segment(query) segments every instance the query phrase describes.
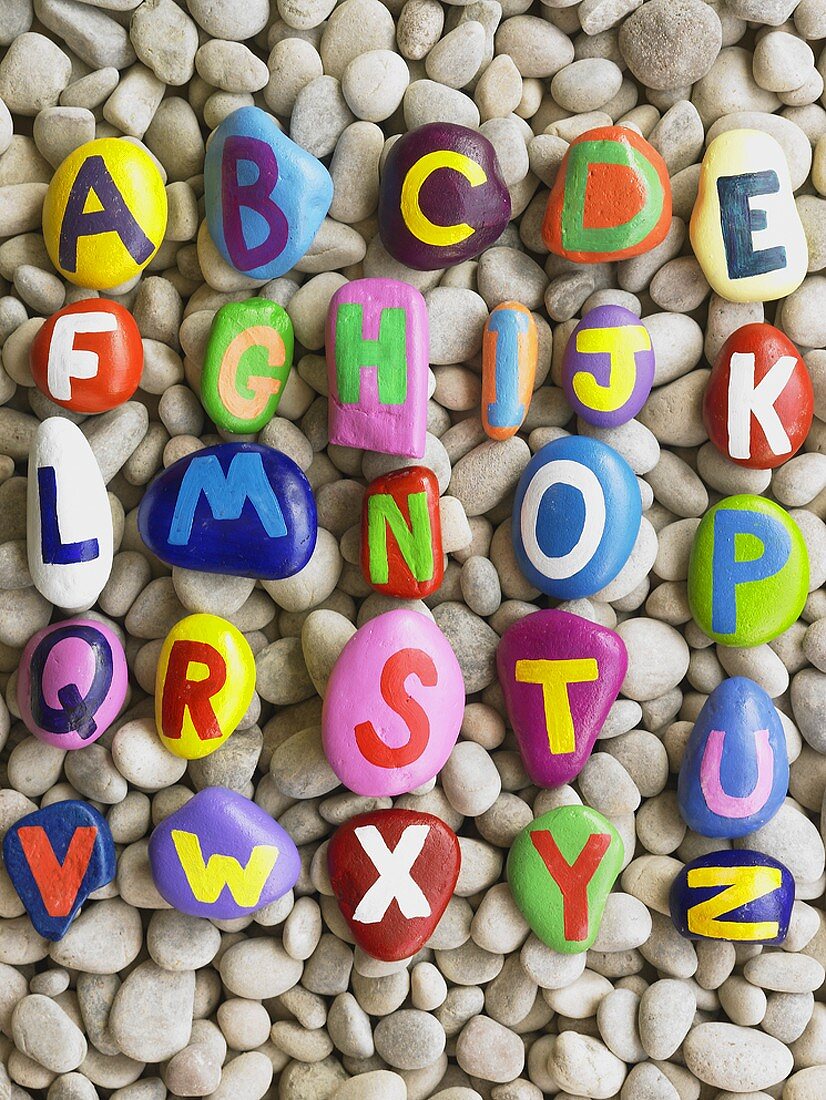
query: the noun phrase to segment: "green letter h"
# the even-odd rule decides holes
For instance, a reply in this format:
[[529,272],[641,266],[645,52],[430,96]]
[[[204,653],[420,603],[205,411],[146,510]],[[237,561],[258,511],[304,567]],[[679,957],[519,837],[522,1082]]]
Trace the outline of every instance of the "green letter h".
[[379,401],[385,405],[403,405],[407,396],[406,314],[404,308],[386,308],[381,311],[378,340],[367,340],[362,337],[363,307],[356,303],[344,303],[339,306],[336,318],[335,343],[336,376],[340,402],[344,404],[356,404],[359,400],[362,367],[376,367]]

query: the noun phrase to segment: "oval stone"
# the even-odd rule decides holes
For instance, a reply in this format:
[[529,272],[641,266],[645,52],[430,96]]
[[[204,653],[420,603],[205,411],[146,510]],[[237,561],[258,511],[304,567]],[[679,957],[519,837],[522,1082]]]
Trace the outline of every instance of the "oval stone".
[[690,222],[690,241],[709,284],[718,295],[735,302],[769,301],[788,296],[801,284],[808,270],[808,249],[804,229],[796,207],[787,161],[782,146],[771,136],[763,131],[742,129],[723,132],[710,143],[702,161],[698,192]]
[[116,852],[110,828],[105,818],[87,802],[72,799],[53,803],[24,816],[11,825],[4,837],[2,851],[6,871],[38,934],[54,943],[63,937],[89,895],[112,881],[116,870]]
[[670,890],[669,903],[673,923],[680,934],[691,939],[718,939],[741,943],[780,944],[786,939],[796,888],[792,874],[782,863],[762,853],[746,850],[728,850],[704,854],[684,865],[676,876]]
[[272,115],[256,106],[244,106],[230,113],[213,132],[207,148],[204,166],[205,207],[209,233],[221,256],[236,270],[257,280],[271,280],[285,274],[306,254],[329,209],[333,195],[333,183],[325,165],[290,139],[281,129]]
[[95,603],[111,572],[113,552],[113,526],[107,491],[94,453],[80,429],[64,417],[52,417],[41,422],[36,431],[29,454],[27,497],[27,548],[29,569],[35,586],[47,600],[68,611],[86,610]]
[[670,227],[672,214],[671,191],[667,167],[659,153],[641,136],[629,128],[617,126],[591,129],[573,140],[563,158],[550,193],[542,227],[542,236],[550,251],[578,263],[593,263],[622,260],[650,251],[663,241]]
[[253,443],[223,443],[189,454],[171,465],[150,484],[139,506],[138,527],[142,539],[151,551],[170,565],[224,574],[281,580],[300,571],[314,552],[317,534],[317,515],[314,497],[307,479],[292,458],[272,448]]
[[752,323],[740,327],[728,337],[717,356],[704,394],[703,417],[710,440],[725,457],[742,466],[759,469],[771,469],[791,458],[804,443],[812,424],[814,409],[813,386],[806,364],[793,343],[780,330],[767,323]]
[[789,780],[789,761],[782,723],[771,699],[764,689],[748,678],[737,676],[725,680],[712,691],[697,717],[685,750],[678,778],[678,801],[682,816],[691,829],[704,836],[731,838],[744,836],[766,824],[777,813],[787,793]]
[[514,900],[536,936],[555,951],[567,954],[582,953],[592,945],[598,933],[606,900],[620,871],[624,857],[623,842],[615,827],[599,812],[585,805],[569,805],[556,808],[538,817],[523,829],[512,844],[507,863],[507,877]]
[[132,279],[144,269],[157,251],[163,239],[167,222],[167,198],[162,177],[148,152],[125,138],[102,138],[85,143],[74,150],[59,165],[51,179],[43,207],[43,232],[45,244],[53,265],[64,278],[79,286],[101,290],[112,289]]
[[626,648],[619,634],[579,616],[550,608],[528,614],[506,629],[497,649],[497,668],[507,710],[527,772],[536,785],[552,788],[569,782],[582,770],[623,682],[628,661]]
[[255,689],[255,660],[249,644],[243,634],[229,622],[213,614],[201,613],[188,616],[176,623],[166,636],[158,660],[155,685],[155,721],[161,741],[171,753],[187,759],[199,759],[213,752],[223,744],[235,729],[248,708]]
[[156,827],[149,840],[149,858],[153,881],[161,895],[170,905],[184,913],[216,920],[230,920],[250,914],[276,901],[295,885],[301,868],[299,853],[289,834],[263,809],[237,792],[221,787],[209,787],[200,791]]
[[800,616],[808,594],[809,563],[806,545],[798,526],[783,508],[764,497],[744,494],[722,499],[706,513],[697,529],[690,555],[687,588],[688,601],[694,618],[701,630],[721,645],[750,648],[770,641],[790,627]]
[[488,437],[498,440],[508,439],[516,433],[525,419],[533,393],[538,355],[538,336],[536,324],[530,310],[520,303],[508,300],[496,306],[491,312],[485,324],[482,346],[482,422]]
[[590,424],[604,428],[617,427],[634,418],[643,406],[651,390],[654,377],[655,359],[650,335],[637,316],[627,309],[616,305],[602,305],[589,310],[570,335],[564,352],[562,368],[562,386],[574,412]]
[[64,750],[83,748],[97,740],[117,717],[125,699],[128,685],[128,670],[124,649],[116,633],[102,621],[75,618],[52,624],[35,633],[26,645],[20,659],[17,684],[17,700],[21,717],[29,731],[41,740]]
[[386,961],[409,959],[423,947],[437,926],[452,896],[460,870],[461,856],[458,839],[446,823],[433,815],[407,809],[393,808],[356,815],[337,828],[328,845],[327,861],[331,885],[340,909],[358,945],[372,957]]
[[417,270],[437,270],[472,259],[496,242],[509,223],[511,212],[510,194],[501,174],[493,145],[478,131],[448,122],[433,122],[403,134],[391,147],[381,174],[378,214],[381,239],[386,249],[394,259]]
[[102,298],[77,301],[52,314],[37,332],[30,350],[30,365],[35,384],[52,402],[76,412],[88,414],[105,412],[128,401],[139,386],[143,367],[143,348],[140,331],[131,313],[118,303]]
[[325,754],[339,779],[355,793],[370,796],[393,796],[409,792],[433,778],[444,765],[456,741],[464,712],[465,692],[460,666],[447,638],[431,619],[413,610],[399,609],[383,613],[360,627],[341,652],[330,677],[322,711],[322,731]]
[[243,302],[230,302],[220,308],[214,317],[205,353],[201,382],[201,394],[205,410],[217,427],[236,434],[255,434],[275,415],[292,366],[294,343],[293,325],[286,311],[276,302],[256,297]]
[[613,448],[597,440],[581,436],[563,436],[548,443],[535,454],[522,474],[516,492],[513,510],[513,538],[517,562],[529,583],[559,600],[590,596],[614,579],[629,558],[641,525],[642,503],[636,478],[625,460]]

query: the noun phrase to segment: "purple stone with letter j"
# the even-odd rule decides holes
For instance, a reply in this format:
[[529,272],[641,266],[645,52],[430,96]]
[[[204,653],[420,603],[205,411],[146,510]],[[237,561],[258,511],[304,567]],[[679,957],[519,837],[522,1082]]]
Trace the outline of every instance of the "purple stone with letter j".
[[577,415],[588,423],[597,427],[608,428],[620,426],[635,417],[648,398],[654,379],[655,359],[650,335],[638,317],[628,309],[614,305],[603,305],[589,310],[570,335],[563,358],[562,385],[569,402]]

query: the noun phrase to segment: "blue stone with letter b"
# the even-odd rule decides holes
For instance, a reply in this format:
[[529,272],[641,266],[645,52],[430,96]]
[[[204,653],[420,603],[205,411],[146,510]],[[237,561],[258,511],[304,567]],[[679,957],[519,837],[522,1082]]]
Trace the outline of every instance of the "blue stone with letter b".
[[582,436],[565,436],[549,442],[534,455],[519,480],[513,507],[513,536],[516,559],[528,582],[558,600],[592,596],[614,579],[628,560],[640,529],[642,510],[641,497],[636,478],[628,464],[613,448],[598,440]]
[[333,199],[333,183],[326,166],[284,134],[273,117],[257,106],[244,106],[228,115],[213,132],[203,165],[206,215],[210,236],[223,258],[236,269],[256,279],[269,280],[285,274],[307,253]]
[[300,571],[312,556],[317,536],[317,511],[311,487],[298,465],[286,455],[270,447],[249,443],[224,443],[189,454],[172,465],[153,481],[139,506],[138,529],[146,547],[170,565],[216,573],[270,579],[283,579]]

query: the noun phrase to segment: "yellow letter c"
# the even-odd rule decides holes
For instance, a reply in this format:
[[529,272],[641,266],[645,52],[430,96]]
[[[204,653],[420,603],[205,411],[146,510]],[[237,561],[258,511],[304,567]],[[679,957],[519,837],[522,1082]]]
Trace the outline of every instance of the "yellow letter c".
[[447,150],[438,150],[422,156],[408,171],[401,190],[400,204],[402,216],[411,233],[426,245],[442,247],[458,244],[473,234],[476,230],[466,222],[447,226],[440,226],[430,221],[421,210],[419,203],[419,195],[422,187],[432,173],[443,168],[452,169],[466,178],[472,188],[487,182],[487,175],[478,163],[461,153]]

